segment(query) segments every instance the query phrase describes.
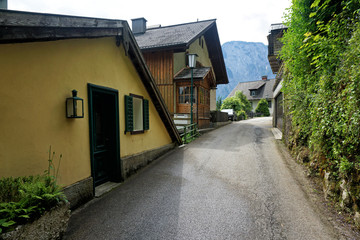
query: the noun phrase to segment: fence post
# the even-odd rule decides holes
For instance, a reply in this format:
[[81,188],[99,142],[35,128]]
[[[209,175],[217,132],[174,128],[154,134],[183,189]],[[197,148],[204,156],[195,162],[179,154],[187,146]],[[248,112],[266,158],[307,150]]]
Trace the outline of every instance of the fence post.
[[186,130],[187,126],[184,126],[184,142],[187,143],[187,135]]

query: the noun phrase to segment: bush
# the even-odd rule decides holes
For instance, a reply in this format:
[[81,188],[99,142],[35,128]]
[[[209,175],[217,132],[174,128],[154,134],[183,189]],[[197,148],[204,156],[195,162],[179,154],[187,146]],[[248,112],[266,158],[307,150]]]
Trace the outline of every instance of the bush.
[[[53,163],[54,152],[51,156],[51,149],[50,147],[49,156],[49,166],[44,175],[39,175],[33,176],[12,178],[12,177],[0,179],[0,233],[7,231],[11,231],[16,225],[22,224],[39,218],[44,212],[49,210],[60,203],[62,201],[66,201],[65,197],[61,189],[56,183],[58,172],[55,173],[55,169]],[[61,161],[61,157],[60,155],[59,166]]]
[[[282,84],[286,104],[290,113],[291,125],[290,137],[292,141],[292,145],[298,147],[309,147],[311,157],[309,167],[323,176],[325,172],[330,173],[338,187],[344,179],[348,184],[349,197],[352,202],[346,205],[355,211],[359,211],[360,201],[359,189],[360,181],[360,158],[359,154],[360,144],[360,87],[360,20],[359,16],[360,10],[360,2],[352,0],[337,1],[333,0],[319,1],[305,0],[307,1],[293,1],[286,18],[285,25],[289,27],[282,40],[283,45],[281,52],[281,58],[284,64],[284,80]],[[342,194],[337,199],[342,200]]]
[[237,120],[243,120],[247,119],[247,115],[245,111],[243,110],[238,111],[236,112],[237,116]]
[[268,103],[266,99],[261,99],[258,104],[255,110],[256,113],[260,113],[263,116],[270,116],[269,108],[268,107]]
[[12,178],[4,178],[0,180],[0,233],[4,230],[11,230],[11,227],[17,224],[24,224],[30,219],[35,219],[41,216],[46,211],[57,205],[60,201],[64,200],[64,196],[59,187],[58,187],[50,176],[42,175],[44,176],[35,176]]
[[251,110],[251,105],[249,101],[248,101],[246,97],[241,91],[237,91],[234,96],[226,98],[222,103],[221,108],[222,109],[233,109],[235,112],[243,110],[246,112],[250,112]]

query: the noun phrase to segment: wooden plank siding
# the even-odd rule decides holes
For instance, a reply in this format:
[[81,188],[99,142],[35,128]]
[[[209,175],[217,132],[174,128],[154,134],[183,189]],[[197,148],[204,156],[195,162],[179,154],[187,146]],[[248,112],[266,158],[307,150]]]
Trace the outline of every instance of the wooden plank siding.
[[[206,128],[210,126],[210,96],[211,82],[213,81],[212,76],[210,73],[206,78],[202,80],[198,80],[194,82],[194,96],[196,90],[196,103],[193,104],[193,117],[195,122],[199,124],[199,128]],[[190,103],[182,104],[178,102],[179,97],[179,93],[178,88],[182,86],[188,86],[192,85],[190,81],[180,81],[182,82],[177,82],[176,97],[177,101],[176,105],[177,113],[190,113],[191,109]],[[207,96],[208,102],[204,104],[200,103],[200,87],[201,87],[206,90],[207,90]]]
[[173,52],[169,51],[162,51],[160,52],[144,52],[143,55],[148,66],[149,70],[150,70],[164,100],[168,108],[169,111],[173,116],[174,112],[174,92],[173,75],[174,77],[173,70]]

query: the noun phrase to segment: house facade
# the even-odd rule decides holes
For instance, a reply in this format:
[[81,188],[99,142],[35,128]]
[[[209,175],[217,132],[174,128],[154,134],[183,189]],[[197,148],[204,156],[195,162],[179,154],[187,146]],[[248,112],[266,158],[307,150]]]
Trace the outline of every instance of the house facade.
[[[138,169],[181,142],[181,139],[158,89],[147,67],[140,50],[126,21],[101,19],[0,10],[0,65],[2,69],[0,95],[0,177],[14,177],[41,174],[47,169],[49,145],[56,152],[55,162],[62,153],[58,183],[65,188],[65,192],[73,208],[92,197],[96,187],[106,182],[120,182]],[[77,96],[72,95],[72,89],[77,89]],[[79,98],[77,106],[72,102]]]
[[210,110],[215,110],[216,106],[216,88],[218,84],[227,84],[228,80],[215,20],[202,21],[163,27],[159,26],[147,28],[145,18],[133,19],[132,27],[133,32],[148,66],[163,97],[169,111],[175,119],[180,118],[184,120],[185,124],[189,124],[190,114],[191,110],[190,103],[191,71],[189,67],[187,54],[197,54],[196,66],[193,70],[194,91],[193,110],[193,118],[200,128],[204,128],[210,126]]
[[273,89],[275,83],[275,79],[268,79],[267,76],[262,76],[262,80],[253,81],[245,82],[240,82],[231,92],[228,96],[229,97],[230,97],[234,96],[237,91],[241,92],[246,96],[252,107],[252,112],[255,112],[255,110],[260,100],[264,98],[268,101],[270,115],[273,115],[274,110],[274,106]]
[[282,86],[282,82],[283,66],[281,60],[279,59],[279,55],[281,48],[283,44],[280,40],[287,28],[287,27],[282,24],[271,24],[269,35],[267,36],[268,40],[268,59],[272,70],[275,75],[276,73],[276,79],[273,88],[274,107],[273,122],[273,126],[277,128],[282,131],[284,127],[284,109],[283,102],[284,98],[283,94],[281,90]]

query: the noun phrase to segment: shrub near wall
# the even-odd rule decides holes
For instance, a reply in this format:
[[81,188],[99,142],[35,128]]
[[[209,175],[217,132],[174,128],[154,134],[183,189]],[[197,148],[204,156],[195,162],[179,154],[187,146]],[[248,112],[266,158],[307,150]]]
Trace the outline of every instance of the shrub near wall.
[[55,239],[60,238],[61,234],[66,230],[68,220],[70,216],[69,205],[62,191],[61,187],[57,185],[56,181],[58,176],[58,170],[60,166],[61,158],[61,154],[56,171],[53,160],[56,152],[51,153],[51,147],[49,153],[48,168],[43,175],[39,175],[13,178],[0,178],[0,239]]
[[270,116],[269,106],[267,100],[265,99],[261,99],[258,104],[255,110],[255,112],[261,114],[261,116]]
[[286,19],[286,24],[289,28],[283,38],[284,45],[281,52],[281,56],[285,66],[283,90],[286,96],[287,105],[291,114],[292,129],[289,137],[291,146],[297,150],[305,147],[310,149],[310,167],[317,173],[325,178],[328,184],[324,189],[330,191],[340,203],[343,208],[359,211],[360,203],[360,102],[360,35],[359,16],[360,2],[353,0],[338,1],[334,0],[294,0]]

